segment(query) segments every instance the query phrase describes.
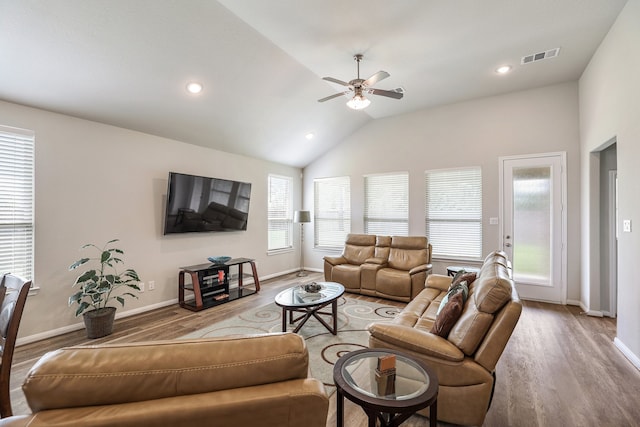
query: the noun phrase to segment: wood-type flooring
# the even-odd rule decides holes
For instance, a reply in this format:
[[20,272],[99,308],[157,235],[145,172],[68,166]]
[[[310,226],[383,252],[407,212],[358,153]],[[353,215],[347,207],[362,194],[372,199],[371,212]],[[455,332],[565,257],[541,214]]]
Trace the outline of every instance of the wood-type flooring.
[[[577,307],[525,301],[522,316],[497,366],[497,381],[495,395],[484,425],[500,427],[571,426],[640,426],[640,371],[633,366],[613,344],[616,333],[616,319],[588,317]],[[250,308],[271,303],[278,292],[301,281],[294,273],[261,282],[261,291],[257,294],[199,312],[193,312],[180,308],[177,304],[117,320],[112,335],[96,340],[88,340],[83,330],[20,346],[16,350],[12,371],[12,402],[14,414],[30,414],[20,387],[28,370],[45,352],[69,345],[143,341],[173,339],[238,314]],[[367,425],[366,417],[357,405],[345,401],[345,426],[358,427]],[[429,426],[428,419],[415,415],[405,422],[402,426],[415,427]],[[335,392],[331,398],[327,426],[335,426]],[[310,273],[303,281],[322,280],[322,273]],[[403,307],[403,303],[384,300],[384,303]],[[369,301],[382,301],[374,298],[358,296]]]

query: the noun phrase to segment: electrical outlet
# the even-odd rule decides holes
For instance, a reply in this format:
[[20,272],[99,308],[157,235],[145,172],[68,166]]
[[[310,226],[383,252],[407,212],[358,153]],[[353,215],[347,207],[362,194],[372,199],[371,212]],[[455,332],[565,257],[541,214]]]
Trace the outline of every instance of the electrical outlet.
[[631,220],[623,220],[623,232],[631,232]]
[[149,291],[153,291],[155,288],[155,282],[153,281],[149,281],[148,284],[148,289]]
[[144,292],[145,290],[145,286],[144,282],[140,282],[138,285],[140,289],[140,292]]

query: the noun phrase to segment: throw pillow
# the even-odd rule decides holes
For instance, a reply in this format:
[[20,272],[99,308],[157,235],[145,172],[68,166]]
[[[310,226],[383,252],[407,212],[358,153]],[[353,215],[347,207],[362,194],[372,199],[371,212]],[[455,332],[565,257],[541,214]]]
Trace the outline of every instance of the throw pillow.
[[452,296],[458,293],[462,293],[463,303],[464,304],[468,297],[469,289],[468,291],[467,281],[463,281],[451,286],[445,296],[442,300],[436,314],[437,316],[441,312],[448,302]]
[[450,331],[459,318],[462,312],[464,304],[463,301],[463,296],[462,292],[458,292],[450,298],[442,310],[437,316],[435,321],[430,331],[430,332],[446,339]]
[[450,286],[450,289],[459,283],[466,281],[467,285],[471,285],[478,275],[474,272],[467,272],[463,269],[456,273],[454,277]]

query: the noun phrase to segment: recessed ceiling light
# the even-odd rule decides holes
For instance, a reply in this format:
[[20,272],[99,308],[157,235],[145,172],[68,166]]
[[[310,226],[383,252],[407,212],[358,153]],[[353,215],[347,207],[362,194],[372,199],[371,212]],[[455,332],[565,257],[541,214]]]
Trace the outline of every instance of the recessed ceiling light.
[[511,71],[512,67],[508,65],[505,65],[500,67],[495,71],[499,74],[505,74]]
[[306,139],[309,140],[313,139],[315,135],[314,133],[310,132],[311,133],[307,133],[305,136]]
[[203,88],[202,84],[195,82],[191,82],[187,84],[186,88],[189,93],[196,94],[200,93],[203,89]]

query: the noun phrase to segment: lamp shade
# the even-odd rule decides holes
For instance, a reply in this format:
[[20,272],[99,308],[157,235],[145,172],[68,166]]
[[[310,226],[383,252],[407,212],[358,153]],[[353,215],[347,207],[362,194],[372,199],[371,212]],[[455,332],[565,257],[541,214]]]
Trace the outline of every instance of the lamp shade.
[[304,211],[300,210],[302,211],[295,211],[294,214],[294,222],[297,223],[307,223],[311,222],[310,211]]

